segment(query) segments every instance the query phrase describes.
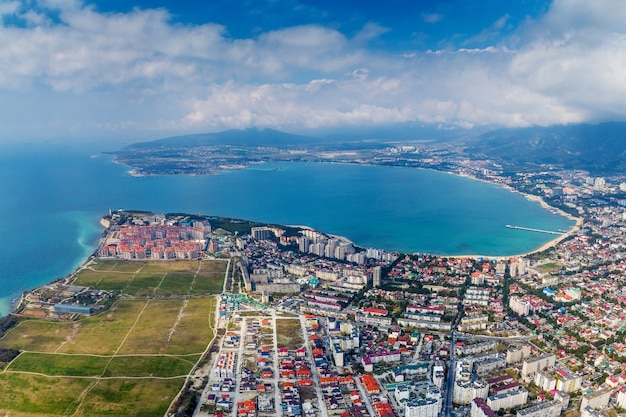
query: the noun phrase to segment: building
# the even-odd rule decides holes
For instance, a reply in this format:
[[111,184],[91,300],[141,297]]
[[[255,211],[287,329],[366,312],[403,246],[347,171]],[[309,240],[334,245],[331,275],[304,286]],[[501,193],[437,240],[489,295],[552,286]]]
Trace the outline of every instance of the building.
[[626,409],[626,391],[620,391],[617,396],[616,400],[617,404],[620,408]]
[[471,380],[463,379],[458,379],[454,385],[452,402],[458,405],[469,405],[473,399],[478,398],[487,399],[489,386],[485,381],[478,379]]
[[344,366],[344,352],[339,343],[334,343],[332,346],[333,359],[335,363],[336,366]]
[[373,287],[376,288],[381,286],[382,274],[382,268],[379,266],[377,266],[373,268]]
[[509,302],[509,307],[516,313],[521,316],[525,316],[529,315],[531,310],[529,301],[525,300],[520,297],[516,296],[511,296]]
[[537,371],[542,370],[548,367],[555,365],[556,358],[554,354],[547,353],[534,358],[524,359],[522,367],[522,376],[525,377],[534,375]]
[[416,399],[409,401],[405,404],[405,417],[437,417],[441,409],[441,400],[437,401],[436,399],[432,398],[425,398],[423,399]]
[[487,404],[492,410],[496,411],[502,409],[506,409],[515,408],[523,405],[527,403],[528,397],[528,391],[522,387],[518,387],[517,389],[509,391],[504,393],[491,396],[487,398]]
[[270,228],[268,227],[255,227],[251,228],[251,235],[254,240],[264,240],[269,239],[272,235],[273,234]]
[[485,359],[485,360],[474,362],[474,371],[479,375],[483,375],[488,373],[494,370],[502,368],[506,366],[506,360],[504,356],[500,356],[498,357]]
[[580,409],[581,411],[588,407],[595,409],[601,409],[607,406],[613,390],[609,388],[605,388],[583,395],[581,402]]
[[398,384],[396,387],[394,396],[398,404],[400,404],[408,401],[410,396],[410,391],[407,385]]
[[83,314],[88,315],[92,315],[93,311],[92,307],[70,304],[55,304],[53,308],[55,313]]
[[441,389],[443,385],[445,375],[444,370],[444,368],[441,362],[438,362],[433,366],[432,371],[432,380],[435,385],[439,388]]
[[482,398],[475,398],[471,403],[470,413],[470,417],[496,417],[497,415],[487,404]]
[[530,346],[527,345],[517,346],[512,345],[508,348],[506,356],[506,360],[508,364],[516,363],[521,361],[529,356],[531,351]]
[[580,389],[582,381],[582,376],[579,375],[561,367],[558,368],[555,374],[556,380],[556,389],[563,392],[568,393],[574,392]]
[[545,402],[517,411],[516,417],[559,417],[561,413],[562,409],[562,402],[555,400],[553,401]]
[[417,398],[406,402],[405,407],[405,417],[437,417],[441,411],[443,404],[443,400],[440,389],[434,385],[429,383],[422,383],[414,386],[413,388]]
[[471,286],[466,290],[463,301],[463,304],[475,304],[485,306],[489,306],[490,296],[490,292],[491,292],[489,288],[484,288]]
[[535,376],[534,383],[544,391],[551,391],[556,389],[556,385],[557,381],[550,373],[543,370],[537,372]]

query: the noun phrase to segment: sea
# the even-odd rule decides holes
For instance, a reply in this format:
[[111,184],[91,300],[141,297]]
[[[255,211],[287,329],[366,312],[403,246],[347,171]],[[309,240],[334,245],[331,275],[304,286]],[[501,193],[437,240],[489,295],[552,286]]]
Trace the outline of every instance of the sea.
[[499,186],[437,171],[410,168],[321,163],[267,163],[240,170],[233,170],[210,176],[182,176],[136,177],[130,175],[128,167],[114,163],[111,156],[101,152],[106,146],[49,143],[3,145],[0,150],[0,315],[8,314],[13,300],[25,291],[70,274],[95,251],[103,229],[98,220],[110,210],[133,209],[167,213],[196,213],[245,219],[276,224],[305,225],[324,232],[344,236],[361,246],[410,253],[416,252],[451,255],[475,254],[489,256],[505,256],[532,251],[552,239],[555,235],[505,228],[507,224],[554,231],[567,230],[575,224],[572,220],[544,209],[537,203]]

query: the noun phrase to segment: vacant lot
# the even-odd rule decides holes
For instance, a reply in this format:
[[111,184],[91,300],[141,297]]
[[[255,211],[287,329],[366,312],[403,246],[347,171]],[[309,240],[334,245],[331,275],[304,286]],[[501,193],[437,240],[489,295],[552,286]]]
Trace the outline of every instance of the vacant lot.
[[285,347],[289,349],[297,349],[303,346],[304,341],[301,335],[301,327],[299,319],[277,319],[276,321],[277,343],[279,347]]
[[40,373],[49,376],[99,376],[105,369],[110,359],[105,357],[73,355],[45,354],[38,353],[22,353],[17,359],[12,362],[8,370],[12,372],[23,372]]
[[5,348],[11,348],[21,350],[25,350],[51,352],[58,348],[73,332],[73,323],[63,323],[33,320],[25,320],[16,327],[10,330],[0,341],[0,347]]
[[71,415],[78,405],[77,398],[80,393],[91,384],[92,380],[77,378],[51,378],[24,374],[2,373],[0,377],[0,414],[14,416],[55,415]]
[[88,268],[79,272],[75,281],[75,285],[88,286],[111,291],[122,291],[128,295],[169,297],[180,295],[188,295],[215,294],[221,292],[227,263],[226,261],[126,261],[106,261],[98,260]]
[[78,410],[77,416],[97,417],[102,416],[126,416],[149,417],[164,415],[169,405],[183,383],[185,379],[165,380],[149,379],[151,380],[101,380],[91,389]]
[[75,284],[125,292],[126,297],[116,302],[111,309],[95,316],[83,318],[75,322],[55,322],[31,319],[24,321],[0,340],[0,347],[18,349],[23,352],[0,375],[0,415],[28,417],[45,414],[51,416],[71,415],[80,416],[146,416],[163,415],[214,334],[216,299],[209,294],[221,292],[227,262],[143,262],[99,261],[80,273]]

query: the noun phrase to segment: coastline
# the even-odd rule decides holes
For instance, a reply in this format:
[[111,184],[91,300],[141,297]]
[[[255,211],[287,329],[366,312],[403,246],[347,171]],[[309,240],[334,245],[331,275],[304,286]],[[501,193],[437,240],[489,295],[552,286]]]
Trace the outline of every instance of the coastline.
[[[451,258],[466,258],[507,259],[528,256],[545,250],[558,245],[561,241],[574,234],[582,227],[583,219],[578,217],[573,216],[549,205],[540,197],[523,193],[506,184],[501,183],[480,178],[476,178],[468,174],[431,168],[416,167],[415,169],[429,170],[448,174],[502,187],[502,188],[519,194],[525,197],[528,201],[538,202],[542,207],[574,221],[575,223],[569,230],[561,235],[556,236],[551,240],[532,250],[522,253],[517,253],[493,256],[488,254],[455,254],[431,252],[419,252],[399,251],[395,250],[390,246],[389,252],[433,254],[432,255]],[[3,313],[8,314],[19,308],[20,303],[17,302],[23,294],[16,292],[5,299],[3,305]],[[369,247],[376,247],[368,245],[363,246],[357,242],[344,236],[336,235],[331,232],[321,232],[332,237],[336,237],[364,248]],[[320,163],[328,163],[348,165],[367,165],[384,167],[386,165],[343,162],[317,162]],[[77,270],[81,268],[89,260],[90,254],[85,260],[76,259]],[[114,164],[127,166],[117,161],[112,160]],[[301,226],[307,228],[311,229],[311,227],[305,226]],[[97,244],[94,244],[94,249],[96,249]],[[85,253],[89,250],[86,246]]]
[[[503,258],[519,257],[527,256],[544,251],[552,247],[557,246],[559,242],[571,236],[580,230],[583,225],[583,217],[576,217],[566,212],[559,208],[549,205],[542,197],[522,192],[514,188],[507,184],[503,184],[490,181],[483,179],[477,178],[465,173],[459,173],[443,171],[453,175],[458,175],[469,179],[486,183],[501,187],[509,191],[520,195],[530,201],[539,203],[541,207],[547,210],[556,212],[558,214],[575,222],[575,224],[566,232],[547,242],[538,248],[522,254],[508,256]],[[503,257],[493,257],[496,258],[501,258]]]

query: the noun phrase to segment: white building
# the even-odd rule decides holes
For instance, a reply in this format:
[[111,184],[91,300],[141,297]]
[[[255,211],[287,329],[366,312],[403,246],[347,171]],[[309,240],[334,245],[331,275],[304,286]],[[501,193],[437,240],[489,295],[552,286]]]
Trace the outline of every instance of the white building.
[[517,411],[516,417],[559,417],[561,413],[562,409],[562,402],[554,400],[556,401],[545,402]]
[[509,307],[516,313],[521,316],[526,316],[530,314],[530,302],[521,298],[517,296],[511,296],[509,302]]
[[599,409],[603,408],[607,406],[613,389],[607,388],[595,391],[592,393],[583,395],[580,408],[581,411],[588,407],[595,409]]
[[440,389],[429,383],[414,385],[414,389],[419,399],[409,400],[405,405],[405,417],[437,417],[441,411],[443,403],[443,400]]
[[516,346],[510,345],[507,351],[506,358],[508,364],[516,363],[521,361],[526,357],[530,356],[531,351],[530,346],[526,345]]
[[453,397],[452,399],[453,403],[460,405],[469,405],[473,399],[478,398],[486,399],[488,394],[488,384],[484,381],[479,379],[471,380],[458,379],[455,383],[453,390]]
[[528,397],[528,392],[524,387],[519,387],[518,389],[510,391],[500,394],[494,395],[487,398],[487,404],[492,410],[496,411],[502,409],[506,409],[515,408],[523,405],[527,403]]
[[533,375],[538,371],[554,365],[556,360],[555,355],[547,353],[534,358],[524,359],[522,367],[522,376],[525,377]]
[[535,376],[534,383],[544,391],[550,391],[556,389],[556,385],[557,381],[550,373],[543,370],[539,370]]

